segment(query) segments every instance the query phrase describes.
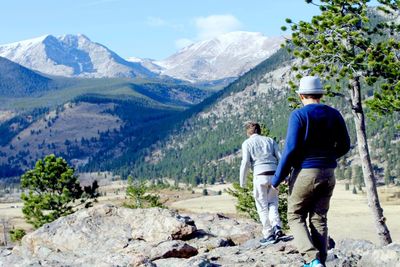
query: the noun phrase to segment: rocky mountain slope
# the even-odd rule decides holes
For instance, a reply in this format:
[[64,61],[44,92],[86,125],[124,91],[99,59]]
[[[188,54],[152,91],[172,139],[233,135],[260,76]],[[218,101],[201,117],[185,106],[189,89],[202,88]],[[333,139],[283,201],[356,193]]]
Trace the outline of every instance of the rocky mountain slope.
[[7,58],[28,68],[47,74],[70,77],[88,77],[92,78],[115,77],[124,77],[128,78],[143,77],[155,77],[154,73],[136,63],[128,62],[106,47],[100,44],[93,42],[84,35],[81,34],[77,35],[67,35],[59,36],[47,35],[32,39],[4,45],[0,45],[0,56]]
[[[301,266],[303,262],[301,256],[291,242],[282,242],[266,247],[258,245],[259,225],[253,222],[229,218],[221,214],[201,214],[186,216],[167,210],[156,208],[135,210],[108,205],[101,205],[90,209],[84,209],[45,225],[22,239],[21,245],[16,246],[12,249],[0,248],[0,265],[21,267],[30,266],[164,266],[184,267],[203,266]],[[330,250],[328,256],[326,267],[361,266],[399,266],[400,256],[400,244],[393,244],[383,247],[361,240],[344,240],[338,241],[337,247]]]
[[164,60],[154,62],[165,69],[161,71],[162,74],[193,82],[207,81],[238,77],[246,72],[270,56],[278,50],[284,38],[279,37],[266,37],[260,33],[252,32],[230,32],[209,40],[198,42],[184,48],[178,52]]

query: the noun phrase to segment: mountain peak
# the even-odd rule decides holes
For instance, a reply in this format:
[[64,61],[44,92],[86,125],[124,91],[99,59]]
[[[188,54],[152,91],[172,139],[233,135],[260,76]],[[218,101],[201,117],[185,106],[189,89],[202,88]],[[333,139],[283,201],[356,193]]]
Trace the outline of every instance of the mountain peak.
[[46,40],[47,39],[52,38],[56,38],[52,35],[50,34],[46,34],[35,38],[25,40],[20,42],[20,43],[25,42],[42,42]]
[[59,37],[60,40],[63,41],[68,41],[66,40],[73,41],[77,41],[82,40],[86,41],[91,42],[90,38],[83,34],[79,33],[77,34],[65,34]]
[[28,68],[52,75],[72,77],[86,77],[90,78],[119,77],[131,78],[138,77],[148,77],[154,74],[140,65],[130,63],[124,60],[115,53],[103,45],[93,42],[85,34],[66,34],[58,37],[48,34],[36,38],[10,44],[0,45],[0,56],[4,57],[19,64]]
[[215,80],[239,76],[270,56],[280,48],[280,44],[284,41],[282,37],[268,37],[258,32],[235,31],[220,35],[214,38],[202,41],[192,44],[182,49],[175,54],[164,60],[157,62],[158,64],[166,69],[163,74],[177,78],[194,82]]

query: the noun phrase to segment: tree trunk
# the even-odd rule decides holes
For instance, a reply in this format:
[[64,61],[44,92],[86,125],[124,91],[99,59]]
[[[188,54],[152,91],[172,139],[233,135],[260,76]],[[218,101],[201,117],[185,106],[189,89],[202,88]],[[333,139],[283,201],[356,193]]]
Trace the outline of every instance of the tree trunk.
[[351,85],[350,96],[351,94],[352,108],[352,112],[354,119],[357,137],[357,142],[363,173],[364,180],[367,191],[368,204],[373,214],[374,220],[378,235],[381,244],[384,245],[390,244],[392,241],[389,230],[386,224],[386,219],[383,215],[383,210],[380,204],[376,186],[376,180],[374,175],[367,141],[365,125],[365,115],[362,107],[359,77],[356,77],[350,81]]

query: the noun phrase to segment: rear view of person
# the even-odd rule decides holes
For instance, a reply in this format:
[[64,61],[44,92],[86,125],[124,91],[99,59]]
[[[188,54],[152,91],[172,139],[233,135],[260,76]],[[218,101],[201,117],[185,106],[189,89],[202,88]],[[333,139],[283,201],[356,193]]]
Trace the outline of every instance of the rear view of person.
[[[272,181],[272,186],[276,188],[286,177],[290,172],[288,206],[288,220],[290,228],[293,234],[295,243],[300,253],[304,256],[306,263],[303,267],[323,267],[327,256],[328,237],[327,216],[331,198],[335,184],[334,170],[337,165],[336,160],[348,152],[350,148],[350,141],[345,122],[339,111],[319,102],[324,93],[320,78],[312,76],[305,76],[300,81],[300,86],[297,92],[304,106],[292,112],[290,116],[284,151],[275,175]],[[308,216],[309,229],[306,222]]]
[[240,186],[245,188],[247,175],[250,165],[253,169],[253,182],[254,188],[253,193],[258,214],[263,227],[263,237],[260,241],[260,245],[269,245],[277,242],[279,237],[284,235],[281,228],[281,222],[278,210],[278,191],[271,187],[271,180],[275,172],[280,156],[278,145],[272,138],[261,136],[261,128],[259,124],[254,122],[250,122],[246,124],[246,131],[248,138],[242,143],[242,158],[240,170]]

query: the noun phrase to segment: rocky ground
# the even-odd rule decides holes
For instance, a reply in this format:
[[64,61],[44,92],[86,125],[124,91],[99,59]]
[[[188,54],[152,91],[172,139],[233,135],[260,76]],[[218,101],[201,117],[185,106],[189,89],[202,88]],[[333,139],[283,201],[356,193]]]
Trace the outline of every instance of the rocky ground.
[[[102,205],[89,209],[85,209],[46,225],[24,237],[20,245],[13,248],[4,248],[0,250],[0,266],[97,266],[101,267],[112,266],[208,267],[217,266],[302,266],[302,258],[290,241],[278,243],[264,248],[258,244],[260,230],[259,225],[251,221],[231,219],[220,214],[199,214],[181,215],[170,210],[154,208],[150,209],[130,209],[107,205]],[[344,267],[357,266],[400,266],[400,244],[394,244],[384,247],[380,247],[370,242],[361,240],[344,240],[337,242],[336,247],[329,251],[327,267],[340,266]]]

